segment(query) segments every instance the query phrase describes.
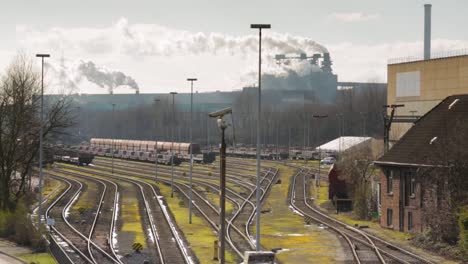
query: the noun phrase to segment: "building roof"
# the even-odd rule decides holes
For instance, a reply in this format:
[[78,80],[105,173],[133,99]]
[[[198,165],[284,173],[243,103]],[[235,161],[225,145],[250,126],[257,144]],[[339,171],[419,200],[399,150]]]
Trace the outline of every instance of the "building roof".
[[347,150],[348,149],[367,141],[371,140],[371,137],[361,137],[349,136],[345,136],[343,137],[339,137],[318,147],[316,147],[321,149],[321,151],[342,152]]
[[468,141],[462,133],[466,133],[468,117],[468,94],[450,96],[446,98],[417,121],[413,127],[384,155],[375,164],[384,165],[407,166],[444,166],[444,162],[460,154],[458,150],[464,150],[468,149]]

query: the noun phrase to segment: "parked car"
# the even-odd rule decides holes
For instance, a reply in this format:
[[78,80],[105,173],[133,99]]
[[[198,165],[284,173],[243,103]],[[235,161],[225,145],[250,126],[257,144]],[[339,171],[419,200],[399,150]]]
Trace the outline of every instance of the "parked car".
[[337,160],[333,157],[327,157],[323,159],[320,162],[320,164],[330,165],[335,163],[336,161]]

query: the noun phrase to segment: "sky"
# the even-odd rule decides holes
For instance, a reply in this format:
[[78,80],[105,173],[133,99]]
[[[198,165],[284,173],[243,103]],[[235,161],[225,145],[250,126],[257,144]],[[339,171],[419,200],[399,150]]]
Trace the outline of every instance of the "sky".
[[116,88],[117,93],[129,92],[136,87],[143,93],[188,92],[190,87],[185,78],[194,77],[199,79],[194,89],[201,92],[220,90],[224,91],[239,90],[244,86],[255,84],[258,66],[258,31],[250,29],[250,23],[270,23],[272,28],[263,32],[263,72],[285,75],[288,69],[310,71],[305,64],[277,65],[273,56],[280,53],[295,54],[303,52],[308,54],[329,51],[333,62],[333,69],[340,81],[386,81],[386,66],[388,59],[409,56],[421,56],[423,49],[423,39],[424,3],[432,3],[432,46],[435,53],[468,48],[468,31],[462,29],[466,23],[465,15],[468,10],[468,1],[462,0],[355,0],[351,1],[337,0],[320,1],[312,0],[216,0],[173,0],[169,1],[87,0],[76,1],[66,0],[0,0],[0,10],[4,11],[0,17],[0,72],[3,72],[16,54],[22,52],[33,55],[37,53],[51,53],[46,70],[47,83],[52,87],[63,85],[82,93],[106,93],[109,87],[127,84]]

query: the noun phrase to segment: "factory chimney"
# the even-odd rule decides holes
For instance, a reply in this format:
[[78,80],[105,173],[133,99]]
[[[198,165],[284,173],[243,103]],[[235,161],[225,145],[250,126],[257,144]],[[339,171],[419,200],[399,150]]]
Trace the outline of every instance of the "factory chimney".
[[426,4],[424,5],[425,9],[424,28],[424,59],[426,60],[430,59],[431,55],[431,9],[432,5],[430,4]]

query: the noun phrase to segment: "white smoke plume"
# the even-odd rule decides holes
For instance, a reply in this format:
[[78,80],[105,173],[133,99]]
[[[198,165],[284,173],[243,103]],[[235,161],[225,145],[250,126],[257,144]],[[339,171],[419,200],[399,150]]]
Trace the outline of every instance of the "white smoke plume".
[[136,91],[139,91],[139,87],[136,81],[131,77],[120,71],[107,69],[106,67],[96,65],[94,62],[90,61],[79,60],[72,62],[62,59],[59,66],[53,63],[48,63],[47,66],[51,69],[53,74],[58,75],[59,85],[77,92],[78,87],[85,79],[90,82],[102,88],[106,88],[110,94],[117,88],[122,86],[126,86]]
[[[71,50],[102,55],[112,53],[125,54],[131,56],[158,56],[195,55],[207,53],[213,54],[224,52],[234,55],[241,55],[258,51],[258,35],[254,34],[242,36],[235,36],[218,33],[196,33],[174,29],[154,24],[130,24],[125,18],[121,18],[116,24],[106,28],[64,28],[56,27],[43,32],[37,31],[27,27],[17,27],[17,35],[21,42],[37,46],[42,46],[59,50]],[[278,33],[269,31],[262,36],[262,44],[266,53],[276,54],[281,53],[302,53],[327,52],[326,48],[310,38]]]

